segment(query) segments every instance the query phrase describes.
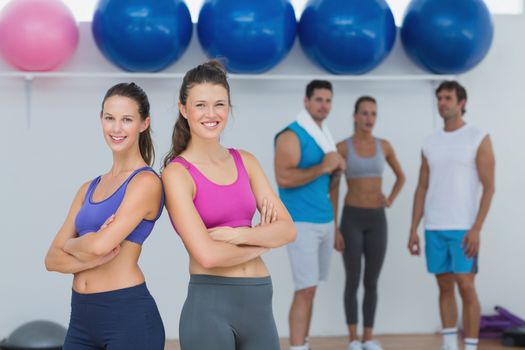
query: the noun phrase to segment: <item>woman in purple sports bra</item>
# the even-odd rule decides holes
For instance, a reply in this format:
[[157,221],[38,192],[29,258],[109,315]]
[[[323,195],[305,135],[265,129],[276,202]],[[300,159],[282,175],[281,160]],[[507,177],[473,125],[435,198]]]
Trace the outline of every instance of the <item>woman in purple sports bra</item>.
[[[187,297],[180,318],[179,336],[182,350],[212,349],[217,350],[278,350],[280,347],[272,310],[272,286],[269,272],[261,258],[262,254],[271,248],[282,246],[294,240],[296,232],[291,217],[275,193],[255,157],[249,152],[226,148],[220,144],[220,136],[227,123],[230,111],[230,91],[224,67],[218,61],[211,61],[196,67],[187,72],[183,80],[179,97],[179,116],[173,130],[172,147],[165,159],[162,179],[166,192],[166,206],[176,232],[180,235],[190,257],[189,267],[190,277]],[[257,208],[261,213],[261,223],[252,228],[252,218]]]
[[145,284],[144,276],[138,265],[142,244],[150,233],[163,208],[163,191],[160,178],[150,167],[154,160],[154,151],[150,133],[149,103],[145,92],[133,83],[121,83],[110,88],[104,97],[100,117],[104,139],[113,153],[113,163],[109,172],[85,183],[77,192],[65,221],[56,235],[46,256],[45,263],[48,270],[74,275],[71,306],[71,318],[63,350],[129,349],[140,350],[163,350],[165,341],[164,327],[156,305]]

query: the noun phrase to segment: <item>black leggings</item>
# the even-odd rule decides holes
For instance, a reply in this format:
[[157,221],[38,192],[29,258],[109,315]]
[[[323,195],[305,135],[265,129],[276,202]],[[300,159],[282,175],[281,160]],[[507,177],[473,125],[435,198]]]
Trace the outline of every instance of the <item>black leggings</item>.
[[344,206],[341,224],[341,231],[344,238],[345,246],[343,257],[346,275],[346,280],[344,296],[345,308],[347,324],[352,325],[357,324],[358,316],[357,293],[360,281],[362,256],[365,258],[364,285],[365,290],[363,304],[363,311],[364,327],[373,327],[377,300],[377,283],[385,256],[387,241],[387,223],[384,208],[372,209]]
[[254,278],[227,277],[206,275],[191,275],[188,290],[188,295],[182,311],[179,327],[181,350],[279,350],[280,346],[272,310],[272,285],[270,277]]

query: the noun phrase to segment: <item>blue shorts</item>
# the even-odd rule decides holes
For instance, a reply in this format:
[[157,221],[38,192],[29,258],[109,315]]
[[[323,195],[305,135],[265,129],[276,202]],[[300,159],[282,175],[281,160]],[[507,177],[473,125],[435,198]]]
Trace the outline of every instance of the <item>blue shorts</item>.
[[467,273],[478,273],[478,257],[477,255],[469,259],[465,254],[462,242],[468,230],[426,230],[425,233],[427,268],[429,272],[435,274],[452,273],[456,274]]

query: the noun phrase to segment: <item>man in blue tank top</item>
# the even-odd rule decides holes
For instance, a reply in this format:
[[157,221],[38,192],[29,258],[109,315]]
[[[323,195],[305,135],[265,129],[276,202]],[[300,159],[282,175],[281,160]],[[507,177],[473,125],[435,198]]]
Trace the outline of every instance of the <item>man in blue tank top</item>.
[[445,81],[436,90],[439,112],[444,122],[444,128],[437,131],[425,140],[422,151],[422,162],[418,184],[415,195],[409,242],[410,254],[420,255],[420,247],[417,227],[424,216],[426,258],[428,271],[436,275],[439,288],[439,299],[442,325],[443,343],[442,350],[458,350],[457,329],[457,308],[455,298],[455,287],[458,286],[463,304],[463,321],[465,350],[477,350],[480,319],[480,306],[474,284],[477,271],[480,232],[488,212],[494,191],[494,155],[488,134],[465,122],[463,117],[467,98],[466,89],[455,81]]
[[331,109],[332,95],[332,84],[327,81],[313,80],[307,86],[304,101],[304,110],[299,113],[297,120],[289,125],[275,137],[275,162],[276,180],[279,187],[279,195],[293,218],[297,229],[297,240],[287,246],[294,282],[295,292],[289,315],[290,327],[290,350],[308,350],[307,340],[312,311],[313,301],[317,285],[320,280],[326,280],[334,241],[335,229],[333,210],[329,195],[338,182],[339,176],[345,165],[345,161],[335,150],[335,144],[329,131],[324,123]]

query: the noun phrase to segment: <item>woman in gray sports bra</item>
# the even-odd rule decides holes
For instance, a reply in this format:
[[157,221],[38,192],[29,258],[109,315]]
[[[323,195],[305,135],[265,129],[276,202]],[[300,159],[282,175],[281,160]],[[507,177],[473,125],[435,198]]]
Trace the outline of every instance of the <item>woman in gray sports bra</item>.
[[[349,138],[337,143],[337,151],[347,160],[346,176],[348,189],[345,198],[345,202],[340,227],[336,234],[335,248],[343,254],[346,276],[346,282],[344,296],[346,317],[350,339],[347,350],[382,350],[381,346],[372,339],[375,312],[377,301],[377,283],[385,255],[387,242],[387,227],[385,209],[391,206],[403,186],[405,178],[392,146],[385,140],[375,138],[372,133],[376,121],[377,105],[374,97],[362,96],[355,103],[354,116],[354,134]],[[358,337],[357,332],[358,316],[357,291],[360,283],[361,265],[363,255],[365,260],[364,279],[365,293],[362,308],[363,312],[364,330],[362,341]],[[382,191],[382,176],[386,160],[396,176],[396,181],[389,195],[385,196]],[[337,193],[332,199],[337,223]]]

